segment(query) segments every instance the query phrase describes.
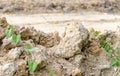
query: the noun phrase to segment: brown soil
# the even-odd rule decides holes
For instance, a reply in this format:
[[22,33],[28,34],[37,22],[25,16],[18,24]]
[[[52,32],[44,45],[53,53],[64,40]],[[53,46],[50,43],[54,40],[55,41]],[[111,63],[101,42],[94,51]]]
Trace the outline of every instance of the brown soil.
[[1,13],[28,13],[26,14],[35,13],[59,13],[57,12],[61,13],[59,12],[63,13],[62,12],[68,13],[73,12],[80,12],[82,10],[94,10],[102,12],[115,13],[120,13],[120,1],[118,0],[39,0],[41,1],[37,0],[28,0],[30,1],[24,0],[0,0],[0,9]]
[[[110,66],[110,61],[119,55],[116,48],[120,46],[120,27],[116,27],[120,24],[120,16],[115,14],[120,12],[120,1],[118,0],[28,0],[0,0],[0,14],[3,18],[0,18],[0,76],[52,76],[50,72],[53,72],[54,76],[120,76],[120,68],[115,65],[111,67]],[[9,28],[9,24],[8,23],[15,25],[13,33],[21,35],[21,39],[18,44],[15,44],[12,39],[12,36],[8,38],[6,38],[5,34],[5,30]],[[110,57],[106,54],[108,53],[100,44],[100,43],[103,39],[104,40],[109,44],[112,51],[112,55]],[[37,64],[37,68],[35,68],[34,72],[29,71],[29,66],[28,64],[29,60],[35,61]],[[32,51],[31,50],[28,55],[26,52],[26,47],[25,43],[29,43],[33,46]],[[65,13],[63,14],[47,14],[49,13]],[[97,31],[100,34],[96,34],[96,29],[101,31]],[[94,26],[95,30],[92,28],[88,28]],[[104,12],[111,13],[113,14],[107,14]],[[40,13],[48,13],[46,14],[38,14]],[[27,14],[34,14],[32,15],[25,15]],[[82,27],[83,24],[86,28]],[[92,12],[94,11],[98,11],[100,12]],[[110,30],[108,31],[102,31],[104,30]],[[70,14],[67,13],[72,13]],[[6,17],[5,19],[4,16]],[[6,20],[7,17],[7,22]]]
[[[0,44],[1,42],[0,49],[0,54],[1,52],[0,59],[0,76],[48,76],[52,76],[49,70],[50,69],[51,69],[54,75],[57,76],[113,76],[120,75],[119,70],[120,72],[119,67],[114,66],[110,67],[110,63],[111,59],[118,55],[117,52],[116,47],[119,47],[120,42],[119,41],[120,34],[120,30],[116,31],[106,31],[99,33],[101,34],[96,34],[96,30],[95,32],[94,29],[85,29],[82,25],[77,22],[70,22],[66,27],[66,29],[63,35],[63,37],[59,37],[59,33],[57,32],[49,33],[43,33],[45,32],[35,30],[33,27],[29,27],[21,26],[23,27],[17,26],[15,26],[14,29],[13,33],[19,34],[21,35],[21,39],[18,44],[15,44],[11,38],[12,37],[6,38],[5,33],[4,33],[6,29],[9,29],[8,24],[5,18],[0,19]],[[112,52],[112,56],[110,57],[106,56],[107,54],[106,50],[100,45],[101,40],[105,40],[110,46],[110,47],[114,49]],[[30,60],[34,60],[37,64],[37,68],[32,72],[27,68],[29,67],[28,62]],[[30,55],[25,52],[25,43],[29,43],[33,46],[33,50],[29,51]]]

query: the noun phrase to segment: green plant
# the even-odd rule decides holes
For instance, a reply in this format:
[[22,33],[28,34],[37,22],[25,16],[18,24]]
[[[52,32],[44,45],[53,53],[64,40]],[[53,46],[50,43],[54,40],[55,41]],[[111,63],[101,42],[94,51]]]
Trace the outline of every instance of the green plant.
[[9,38],[10,37],[12,33],[12,29],[6,29],[5,32],[6,38]]
[[110,63],[110,66],[114,66],[115,65],[119,67],[120,67],[120,55],[118,56],[114,56],[116,57],[112,59]]
[[110,63],[110,66],[112,66],[116,64],[118,62],[114,59],[112,59]]
[[117,56],[115,53],[114,55],[113,48],[112,49],[108,43],[107,45],[107,42],[103,40],[100,42],[100,44],[105,50],[107,54],[107,56],[111,57],[113,54],[114,58],[113,56],[112,59],[110,62],[110,66],[114,66],[115,65],[119,67],[120,67],[120,48],[118,47],[116,48],[117,52]]
[[31,51],[33,47],[32,44],[28,43],[26,43],[26,49],[25,50],[27,54]]
[[100,33],[100,31],[95,31],[91,33],[95,36],[98,36]]
[[7,38],[11,37],[14,27],[13,25],[9,25],[8,27],[9,28],[5,30],[5,34],[6,38]]
[[9,25],[8,27],[9,28],[5,30],[5,34],[6,38],[8,38],[12,36],[12,39],[15,44],[16,44],[20,41],[21,37],[21,35],[13,34],[14,26],[13,25]]
[[120,55],[119,51],[120,53],[120,48],[118,47],[116,48],[117,52],[117,55],[111,60],[110,65],[110,66],[114,66],[115,65],[120,67]]
[[[8,29],[5,30],[5,34],[7,38],[11,37],[12,35],[12,39],[15,44],[19,43],[21,39],[21,35],[19,34],[15,34],[13,33],[14,27],[13,25],[9,25]],[[29,71],[34,72],[36,69],[38,64],[34,61],[30,60],[28,62],[28,67]],[[25,50],[28,54],[30,50],[31,51],[33,47],[30,43],[26,43],[26,48]]]
[[34,61],[30,60],[28,62],[28,67],[29,71],[34,72],[36,69],[38,64]]
[[51,75],[49,76],[54,76],[54,73],[52,69],[50,68],[47,69],[49,74]]
[[21,35],[20,34],[16,35],[18,34],[13,34],[12,37],[13,42],[16,44],[20,41],[21,37]]
[[116,56],[111,60],[110,65],[110,66],[114,66],[115,65],[119,67],[120,67],[120,55],[117,56]]
[[120,47],[117,47],[116,49],[118,52],[119,55],[120,53]]
[[100,42],[100,44],[105,50],[107,54],[107,56],[111,57],[110,56],[112,55],[112,51],[109,44],[107,44],[107,42],[103,40]]

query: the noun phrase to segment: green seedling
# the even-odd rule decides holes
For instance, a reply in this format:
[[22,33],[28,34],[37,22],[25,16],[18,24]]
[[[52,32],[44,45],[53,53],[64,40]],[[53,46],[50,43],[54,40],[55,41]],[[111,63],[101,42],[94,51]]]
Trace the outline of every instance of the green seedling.
[[93,35],[98,36],[100,33],[100,31],[95,31],[94,30]]
[[116,66],[120,67],[120,62],[119,60],[116,64]]
[[110,66],[114,66],[115,65],[119,67],[120,67],[120,56],[116,56],[115,58],[111,60],[110,65]]
[[7,38],[11,37],[14,27],[13,25],[9,25],[9,28],[5,30],[5,32],[6,38]]
[[20,41],[21,37],[20,35],[14,34],[13,33],[12,38],[13,42],[16,44]]
[[101,46],[104,47],[105,47],[106,43],[106,41],[102,40],[100,43]]
[[101,46],[108,52],[110,49],[110,45],[105,42],[107,41],[102,40],[100,43]]
[[25,50],[27,54],[31,51],[33,47],[32,44],[28,43],[26,43],[26,49]]
[[112,54],[112,50],[111,50],[105,54],[109,57],[111,57],[113,53]]
[[28,67],[29,71],[34,72],[36,69],[38,64],[34,61],[30,60],[28,62]]
[[50,68],[47,69],[49,74],[51,75],[49,76],[54,76],[54,73],[52,69]]
[[117,64],[117,60],[116,59],[112,59],[110,63],[110,66],[113,66]]
[[118,46],[117,48],[117,52],[118,54],[115,58],[115,59],[117,62],[115,65],[119,67],[120,67],[120,48]]
[[16,44],[20,41],[21,37],[20,35],[12,34],[14,29],[14,26],[13,25],[9,25],[8,29],[5,30],[6,39],[7,38],[8,38],[12,36],[12,39],[15,44]]
[[118,56],[117,54],[116,56],[113,52],[113,48],[110,48],[110,47],[109,43],[108,45],[106,41],[102,40],[100,43],[100,45],[104,48],[107,53],[107,56],[111,57],[113,53],[114,57],[115,56],[110,62],[110,66],[115,66],[115,65],[119,67],[120,67],[120,48],[118,47],[116,48]]
[[105,50],[107,52],[107,56],[109,56],[109,58],[112,54],[112,51],[109,44],[105,43],[107,42],[103,40],[100,42],[100,44]]
[[120,48],[119,47],[116,48],[118,52],[119,55],[120,53]]
[[110,49],[110,45],[106,44],[104,47],[104,48],[108,53]]
[[119,62],[120,60],[120,56],[116,56],[116,58]]
[[12,34],[12,29],[9,29],[5,30],[6,39],[7,38],[9,38]]

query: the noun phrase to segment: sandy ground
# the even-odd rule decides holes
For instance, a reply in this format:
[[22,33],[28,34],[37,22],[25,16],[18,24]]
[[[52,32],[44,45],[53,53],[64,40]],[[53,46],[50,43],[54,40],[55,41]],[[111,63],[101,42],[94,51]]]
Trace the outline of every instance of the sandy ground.
[[89,11],[93,10],[101,12],[114,13],[119,13],[120,15],[120,0],[0,0],[0,13],[21,13],[34,14],[38,13],[36,14],[41,13],[61,13],[59,12],[64,13],[62,12],[66,13],[81,12],[81,10],[89,10]]
[[60,32],[60,36],[63,33],[66,25],[66,23],[73,21],[78,21],[82,24],[87,28],[92,27],[96,29],[97,30],[116,30],[117,26],[120,26],[120,15],[114,14],[115,15],[111,14],[104,13],[92,12],[82,12],[80,13],[63,14],[36,14],[30,15],[20,14],[22,15],[14,14],[9,15],[5,14],[0,14],[0,17],[6,17],[8,22],[9,23],[14,25],[18,25],[23,26],[23,25],[34,26],[36,29],[41,30],[45,32],[49,32],[56,31]]
[[[116,30],[120,24],[120,0],[28,0],[0,0],[0,18],[2,17],[6,17],[9,24],[15,25],[18,26],[32,26],[39,30],[46,32],[46,33],[51,32],[58,31],[60,34],[61,37],[63,33],[68,22],[77,21],[81,24],[85,26],[87,28],[92,27],[96,30],[101,30],[99,31],[108,30]],[[102,72],[100,76],[112,76],[110,75],[117,76],[116,71],[117,69],[119,73],[119,70],[117,68],[115,71],[114,67],[113,70],[109,71],[104,71],[104,69],[103,69],[99,71],[99,67],[100,69],[102,65],[107,65],[108,60],[106,60],[106,54],[99,46],[99,42],[93,39],[91,40],[90,38],[90,42],[85,48],[89,49],[84,52],[87,57],[85,58],[87,58],[82,65],[83,65],[83,71],[85,68],[85,76],[97,74],[97,75],[94,76],[98,76],[98,72]],[[113,40],[118,40],[118,41],[115,41],[119,44],[119,39],[112,33],[111,34],[112,37],[107,36],[109,37],[106,38],[107,41],[107,38]],[[94,57],[88,54],[96,53],[96,50],[98,53],[100,49],[100,55]],[[100,12],[95,12],[95,11],[99,11]],[[39,41],[38,43],[42,42],[38,40]],[[1,49],[4,50],[0,52],[2,52],[5,50]],[[3,53],[0,54],[4,55]],[[81,59],[80,57],[78,60]],[[0,60],[4,60],[2,59],[0,59]],[[42,75],[46,76],[43,74],[42,74]],[[55,35],[56,37],[56,32]],[[42,40],[43,41],[46,39]]]

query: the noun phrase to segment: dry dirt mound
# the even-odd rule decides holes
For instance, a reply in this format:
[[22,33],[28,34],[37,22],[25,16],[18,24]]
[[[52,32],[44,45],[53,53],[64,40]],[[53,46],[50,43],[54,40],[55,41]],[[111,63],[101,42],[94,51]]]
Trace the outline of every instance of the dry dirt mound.
[[94,29],[89,29],[89,31],[82,26],[84,25],[82,25],[77,22],[72,22],[66,26],[66,29],[63,35],[63,37],[59,37],[59,36],[58,32],[49,33],[45,33],[41,31],[37,31],[32,27],[23,27],[13,26],[8,24],[5,18],[1,18],[0,21],[0,76],[113,76],[120,75],[118,66],[120,66],[120,55],[119,57],[120,50],[119,46],[120,42],[119,40],[120,34],[120,30],[117,31],[119,32],[108,31],[101,33],[98,31],[94,31]]
[[30,13],[28,14],[33,13],[45,13],[50,12],[48,13],[52,12],[50,13],[61,12],[67,12],[65,13],[74,12],[80,12],[82,10],[95,10],[103,12],[114,13],[119,13],[120,9],[120,0],[28,0],[30,1],[26,0],[1,0],[0,3],[0,11],[4,13]]

